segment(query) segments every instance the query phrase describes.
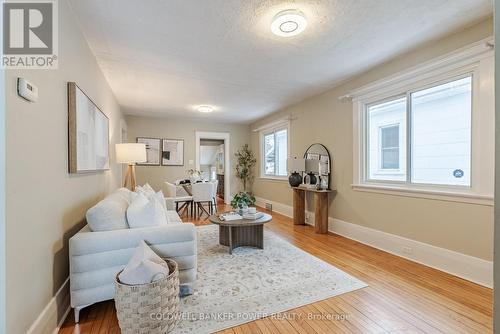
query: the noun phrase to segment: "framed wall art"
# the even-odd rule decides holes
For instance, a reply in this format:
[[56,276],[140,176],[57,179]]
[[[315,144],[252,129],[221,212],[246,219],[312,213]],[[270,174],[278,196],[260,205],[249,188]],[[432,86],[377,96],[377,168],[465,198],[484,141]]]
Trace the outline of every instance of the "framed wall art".
[[75,82],[68,82],[68,161],[69,173],[77,173],[103,171],[109,169],[109,119],[89,97],[77,86]]
[[184,166],[184,140],[178,139],[163,139],[162,144],[162,165],[167,166]]
[[146,146],[146,151],[147,161],[143,163],[138,164],[138,165],[153,166],[159,166],[160,164],[160,145],[161,141],[159,138],[137,137],[137,143],[144,143]]

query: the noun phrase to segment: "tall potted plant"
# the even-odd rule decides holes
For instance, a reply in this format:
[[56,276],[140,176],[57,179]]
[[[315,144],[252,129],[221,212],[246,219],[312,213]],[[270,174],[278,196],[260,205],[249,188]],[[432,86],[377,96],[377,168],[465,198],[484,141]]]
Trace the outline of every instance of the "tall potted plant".
[[240,179],[243,185],[243,191],[246,192],[247,190],[247,186],[250,185],[254,178],[253,171],[253,167],[256,163],[255,157],[253,153],[247,144],[241,146],[243,147],[234,154],[237,160],[236,165],[236,177]]

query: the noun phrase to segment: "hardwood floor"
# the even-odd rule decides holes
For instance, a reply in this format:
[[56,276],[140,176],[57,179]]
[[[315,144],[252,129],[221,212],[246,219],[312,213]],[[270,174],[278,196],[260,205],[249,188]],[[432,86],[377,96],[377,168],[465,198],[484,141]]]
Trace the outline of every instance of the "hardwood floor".
[[[492,290],[436,270],[404,259],[337,235],[318,235],[311,226],[294,226],[290,218],[272,212],[273,221],[265,226],[293,244],[367,283],[369,287],[344,294],[226,330],[221,333],[239,334],[314,333],[487,333],[492,333]],[[113,301],[99,303],[82,310],[80,325],[74,326],[72,311],[59,332],[63,334],[78,333],[120,333]],[[210,224],[206,221],[195,221],[196,225]],[[224,205],[220,205],[219,210],[225,210]]]

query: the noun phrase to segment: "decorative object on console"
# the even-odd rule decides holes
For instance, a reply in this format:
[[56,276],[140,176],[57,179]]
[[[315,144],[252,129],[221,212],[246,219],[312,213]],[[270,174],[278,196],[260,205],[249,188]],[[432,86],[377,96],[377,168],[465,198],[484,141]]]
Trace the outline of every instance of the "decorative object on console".
[[292,172],[288,178],[290,186],[295,187],[299,186],[302,182],[302,177],[301,172],[305,171],[305,159],[297,159],[297,157],[293,157],[295,158],[288,158],[287,161],[288,170]]
[[243,191],[247,191],[247,185],[251,184],[254,178],[253,173],[253,166],[255,165],[256,161],[255,157],[253,153],[249,148],[248,144],[244,144],[242,148],[235,153],[235,157],[237,158],[237,162],[235,167],[236,171],[236,177],[242,181],[243,185]]
[[109,121],[107,117],[87,95],[73,82],[68,82],[68,120],[69,162],[68,160],[69,173],[76,173],[109,170]]
[[137,143],[141,143],[146,145],[146,161],[145,161],[139,164],[141,165],[145,165],[158,166],[160,165],[160,144],[161,142],[159,138],[158,138],[137,137]]
[[310,185],[310,188],[317,188],[323,190],[330,189],[330,185],[331,163],[330,155],[327,148],[324,145],[317,143],[310,145],[304,154],[305,164],[305,183]]
[[128,164],[128,168],[124,180],[124,187],[126,188],[129,183],[130,185],[130,189],[134,190],[136,185],[135,170],[135,164],[145,162],[147,158],[146,153],[146,145],[142,143],[121,143],[115,145],[115,150],[117,163]]
[[180,139],[163,139],[162,148],[162,166],[184,166],[184,140]]
[[304,178],[304,183],[308,186],[315,186],[317,182],[317,180],[316,176],[313,172],[309,172]]

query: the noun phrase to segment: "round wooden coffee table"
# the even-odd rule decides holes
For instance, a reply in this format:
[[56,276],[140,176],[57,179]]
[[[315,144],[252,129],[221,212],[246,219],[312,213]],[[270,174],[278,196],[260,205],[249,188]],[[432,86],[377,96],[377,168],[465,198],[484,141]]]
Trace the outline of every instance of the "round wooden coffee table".
[[222,221],[219,219],[219,215],[211,215],[209,218],[210,222],[219,225],[219,243],[229,247],[229,253],[232,254],[232,250],[238,247],[245,246],[251,246],[263,249],[263,225],[272,220],[272,216],[268,214],[264,213],[262,217],[255,220],[243,219],[228,221]]

